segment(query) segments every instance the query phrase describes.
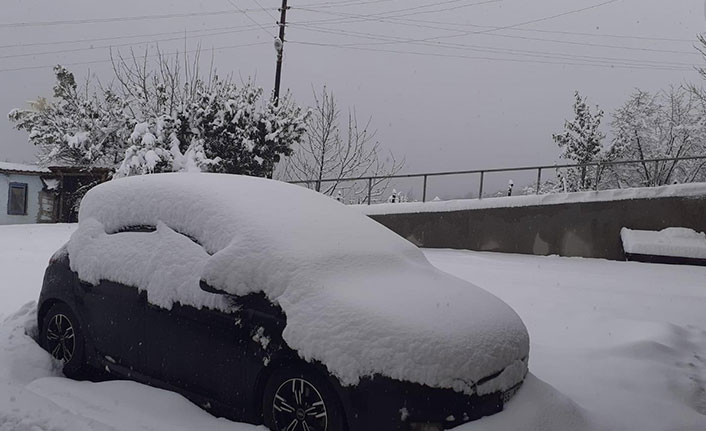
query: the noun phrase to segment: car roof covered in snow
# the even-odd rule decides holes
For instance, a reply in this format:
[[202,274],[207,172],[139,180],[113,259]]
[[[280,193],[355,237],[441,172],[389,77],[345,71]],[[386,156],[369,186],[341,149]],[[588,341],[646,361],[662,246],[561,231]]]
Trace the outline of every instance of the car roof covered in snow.
[[[224,305],[198,288],[199,280],[236,296],[260,291],[280,306],[288,319],[282,337],[304,360],[321,362],[344,384],[355,384],[361,377],[381,374],[390,377],[469,393],[486,393],[509,388],[525,377],[529,340],[526,328],[514,310],[483,289],[449,275],[432,266],[417,247],[366,216],[326,196],[301,187],[267,179],[222,174],[182,173],[139,176],[110,181],[90,190],[81,203],[78,228],[67,246],[72,267],[83,281],[94,282],[103,279],[145,287],[150,301],[169,308],[173,300],[201,307],[219,308]],[[129,226],[157,226],[156,232],[113,235]],[[479,380],[505,370],[492,384],[476,385]],[[198,246],[178,232],[197,240]]]
[[265,252],[270,248],[289,254],[306,255],[313,259],[329,259],[341,252],[349,256],[354,252],[368,255],[372,253],[411,254],[418,258],[424,258],[416,248],[386,228],[351,210],[338,201],[299,186],[267,179],[236,175],[199,173],[173,173],[130,177],[101,184],[90,191],[81,203],[79,221],[92,217],[99,221],[109,233],[119,231],[128,227],[144,225],[156,226],[160,221],[177,231],[195,238],[210,254],[214,254],[235,243]]

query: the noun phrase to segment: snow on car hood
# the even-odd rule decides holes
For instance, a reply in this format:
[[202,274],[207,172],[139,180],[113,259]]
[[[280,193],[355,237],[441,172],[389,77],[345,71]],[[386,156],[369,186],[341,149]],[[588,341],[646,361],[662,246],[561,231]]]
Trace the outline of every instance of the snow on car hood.
[[[196,264],[191,271],[214,287],[238,296],[261,291],[281,306],[288,319],[283,339],[306,360],[322,362],[344,385],[356,384],[361,377],[379,375],[470,393],[478,392],[474,382],[505,369],[525,368],[494,390],[502,390],[522,379],[527,368],[520,360],[528,355],[529,339],[525,325],[511,308],[485,290],[435,269],[416,247],[378,223],[328,197],[297,186],[260,178],[213,174],[157,174],[115,180],[96,187],[85,196],[79,214],[79,227],[69,243],[70,264],[82,279],[94,282],[104,278],[124,283],[135,280],[158,294],[159,304],[168,304],[170,278],[148,265],[129,265],[111,257],[111,240],[119,241],[120,255],[128,255],[129,242],[119,235],[105,235],[138,225],[160,226],[157,232],[148,235],[170,237],[172,230],[196,239],[210,257],[194,250]],[[168,240],[160,251],[160,241],[151,241],[149,252],[178,255],[180,263],[191,248],[175,246]],[[175,283],[181,287],[174,295],[196,307],[213,306],[200,295],[184,295],[184,283]],[[136,243],[134,254],[144,253]],[[100,247],[90,244],[100,237]],[[96,264],[106,259],[114,265]],[[97,223],[102,226],[100,234],[95,233]],[[155,259],[156,264],[164,265],[164,259]],[[193,289],[200,289],[192,277]]]

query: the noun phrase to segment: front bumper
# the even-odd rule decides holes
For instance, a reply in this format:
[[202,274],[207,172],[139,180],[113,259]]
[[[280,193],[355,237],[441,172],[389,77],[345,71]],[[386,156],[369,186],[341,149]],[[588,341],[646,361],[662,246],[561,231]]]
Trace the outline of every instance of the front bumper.
[[[449,389],[432,388],[424,385],[400,381],[380,376],[363,380],[349,391],[350,411],[347,412],[351,431],[363,430],[370,431],[433,431],[449,429],[502,411],[505,405],[517,392],[521,386],[524,378],[524,373],[520,379],[507,389],[507,385],[496,391],[482,395],[468,395]],[[487,379],[492,382],[496,378],[502,378],[502,372]]]

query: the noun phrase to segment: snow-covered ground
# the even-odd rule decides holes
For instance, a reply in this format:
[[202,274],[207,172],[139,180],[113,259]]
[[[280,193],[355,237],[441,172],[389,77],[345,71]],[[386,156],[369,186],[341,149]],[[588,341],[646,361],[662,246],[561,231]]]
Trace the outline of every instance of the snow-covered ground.
[[[427,257],[441,269],[491,291],[513,307],[525,322],[531,334],[530,374],[523,388],[502,413],[461,427],[457,431],[483,431],[706,430],[706,268],[553,257],[541,257],[427,249]],[[44,269],[51,254],[68,239],[75,226],[65,225],[43,226],[0,226],[0,380],[0,431],[77,430],[260,430],[264,429],[214,418],[176,394],[130,382],[78,383],[60,377],[48,355],[23,333],[32,324],[33,302],[38,296]]]

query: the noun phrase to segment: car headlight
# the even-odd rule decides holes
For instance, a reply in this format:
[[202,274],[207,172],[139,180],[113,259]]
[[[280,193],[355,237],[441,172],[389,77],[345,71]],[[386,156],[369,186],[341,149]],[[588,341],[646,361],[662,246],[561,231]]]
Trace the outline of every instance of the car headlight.
[[443,431],[443,425],[440,423],[418,423],[412,422],[414,423],[410,423],[410,431]]
[[503,404],[506,404],[512,398],[516,395],[522,385],[522,383],[516,385],[512,388],[502,394],[502,400]]

